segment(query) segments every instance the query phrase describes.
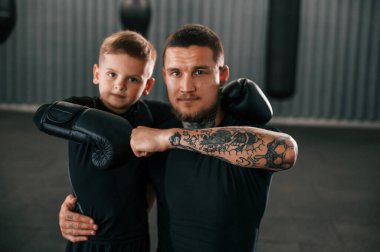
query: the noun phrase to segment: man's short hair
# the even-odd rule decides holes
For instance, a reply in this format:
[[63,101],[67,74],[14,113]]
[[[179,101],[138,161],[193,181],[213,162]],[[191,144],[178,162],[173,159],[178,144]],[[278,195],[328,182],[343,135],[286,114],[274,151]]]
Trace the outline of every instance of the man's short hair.
[[107,37],[103,42],[100,48],[99,55],[99,62],[105,54],[116,54],[123,53],[127,54],[132,57],[146,61],[151,61],[155,62],[157,55],[156,50],[152,44],[140,34],[133,31],[126,30],[124,31],[117,32]]
[[193,45],[197,46],[208,47],[213,51],[213,57],[215,62],[219,63],[224,64],[224,51],[223,46],[221,40],[217,34],[212,30],[208,27],[200,24],[188,24],[183,26],[169,36],[165,43],[163,54],[163,62],[164,62],[166,50],[171,47],[182,47],[186,48]]

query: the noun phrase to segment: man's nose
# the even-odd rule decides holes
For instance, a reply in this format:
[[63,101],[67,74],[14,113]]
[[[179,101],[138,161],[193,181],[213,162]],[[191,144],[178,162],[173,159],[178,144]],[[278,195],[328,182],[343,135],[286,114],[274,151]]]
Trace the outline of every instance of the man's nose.
[[196,88],[195,87],[194,81],[192,77],[191,79],[191,76],[184,76],[184,77],[181,83],[181,87],[180,91],[183,92],[194,92]]

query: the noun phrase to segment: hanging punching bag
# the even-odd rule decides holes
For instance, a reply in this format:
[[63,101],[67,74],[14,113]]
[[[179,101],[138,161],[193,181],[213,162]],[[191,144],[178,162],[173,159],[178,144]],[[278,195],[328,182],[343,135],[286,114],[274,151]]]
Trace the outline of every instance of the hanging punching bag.
[[8,37],[12,31],[15,25],[16,21],[16,5],[15,0],[0,0],[0,43],[4,42]]
[[149,0],[122,0],[121,6],[121,10],[120,14],[122,27],[125,29],[136,31],[143,35],[146,38],[150,21],[151,13],[151,8]]
[[266,71],[265,75],[267,92],[269,96],[276,98],[284,98],[292,96],[295,91],[296,74],[298,39],[298,31],[300,11],[300,0],[270,0],[269,7],[269,13],[267,37],[266,66]]

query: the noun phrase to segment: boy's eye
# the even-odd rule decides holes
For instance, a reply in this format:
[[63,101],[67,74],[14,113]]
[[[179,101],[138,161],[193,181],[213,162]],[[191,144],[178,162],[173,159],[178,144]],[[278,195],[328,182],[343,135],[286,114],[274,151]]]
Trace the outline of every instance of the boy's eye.
[[134,77],[130,77],[128,80],[129,82],[134,83],[140,83],[141,82],[139,78]]
[[111,78],[117,77],[116,76],[116,74],[112,72],[108,73],[107,72],[107,76]]

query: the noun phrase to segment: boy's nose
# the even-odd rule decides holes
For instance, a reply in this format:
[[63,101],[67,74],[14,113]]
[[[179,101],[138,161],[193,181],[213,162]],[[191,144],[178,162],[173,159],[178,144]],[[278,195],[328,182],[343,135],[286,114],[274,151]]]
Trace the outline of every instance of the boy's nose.
[[114,90],[119,91],[124,91],[126,90],[126,86],[123,82],[119,81],[121,82],[115,82],[114,85]]

